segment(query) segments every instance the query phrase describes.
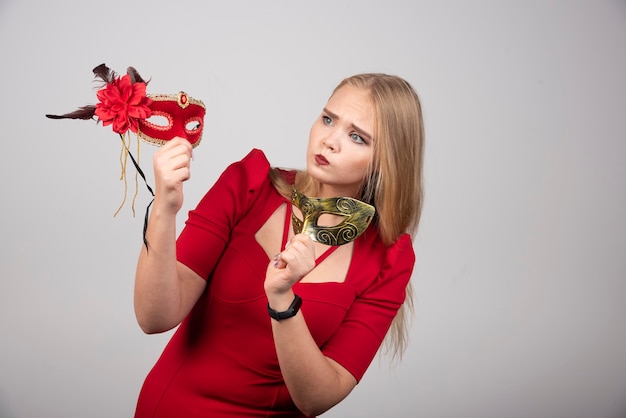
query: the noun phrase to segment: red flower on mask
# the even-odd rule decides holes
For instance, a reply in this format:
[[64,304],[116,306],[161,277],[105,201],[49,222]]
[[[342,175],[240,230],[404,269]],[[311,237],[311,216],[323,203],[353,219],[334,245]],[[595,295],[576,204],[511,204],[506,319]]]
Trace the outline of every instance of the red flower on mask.
[[131,77],[127,74],[123,76],[115,79],[96,93],[100,102],[96,105],[95,114],[104,126],[111,125],[114,132],[124,134],[129,129],[133,132],[137,133],[138,123],[138,119],[145,119],[151,117],[151,111],[149,107],[153,100],[146,96],[146,83],[142,82],[131,83]]

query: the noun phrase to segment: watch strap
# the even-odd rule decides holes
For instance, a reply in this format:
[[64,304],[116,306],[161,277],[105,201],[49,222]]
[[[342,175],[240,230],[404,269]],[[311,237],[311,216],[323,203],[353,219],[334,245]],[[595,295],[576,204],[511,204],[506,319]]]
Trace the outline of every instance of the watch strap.
[[294,299],[288,309],[284,311],[280,312],[275,310],[270,307],[269,302],[267,306],[269,316],[278,321],[290,318],[296,315],[300,309],[302,303],[302,299],[298,295],[294,294]]

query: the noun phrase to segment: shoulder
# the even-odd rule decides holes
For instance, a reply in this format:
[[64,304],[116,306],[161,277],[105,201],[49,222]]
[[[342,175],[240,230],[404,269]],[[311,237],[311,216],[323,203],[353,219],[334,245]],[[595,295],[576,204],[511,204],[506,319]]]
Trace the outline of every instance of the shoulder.
[[227,167],[224,173],[229,175],[236,174],[242,174],[251,177],[257,177],[266,178],[271,169],[272,170],[287,183],[290,185],[294,184],[297,173],[297,170],[277,167],[272,167],[268,159],[262,150],[254,148],[244,157],[240,160],[232,163]]
[[266,172],[270,169],[270,164],[265,154],[262,150],[254,148],[244,157],[240,160],[230,164],[226,171],[243,170],[251,172]]
[[240,160],[232,163],[223,171],[216,184],[229,184],[237,189],[244,187],[251,189],[256,189],[260,187],[262,183],[268,179],[268,174],[270,170],[270,164],[264,152],[258,149],[252,149],[247,155]]
[[387,260],[392,261],[392,262],[397,259],[400,258],[408,259],[411,263],[415,263],[415,254],[413,246],[412,238],[408,233],[404,233],[392,244],[387,248]]
[[391,277],[402,278],[401,281],[405,283],[400,286],[404,287],[408,282],[412,274],[415,264],[416,258],[411,237],[408,233],[404,233],[392,244],[386,248],[385,256],[381,271],[381,276],[386,277]]
[[359,249],[368,253],[377,253],[382,255],[387,259],[393,259],[399,256],[408,256],[414,260],[415,256],[411,237],[408,233],[404,233],[399,236],[398,239],[388,246],[385,246],[383,243],[376,225],[372,224],[368,228],[359,239],[363,242]]
[[[399,236],[397,240],[389,246],[385,246],[382,241],[375,226],[371,225],[362,236],[355,241],[355,250],[353,256],[353,260],[360,272],[369,274],[363,274],[363,284],[366,285],[372,280],[374,281],[387,280],[391,277],[402,277],[401,281],[407,281],[412,272],[416,259],[413,247],[411,236],[405,233]],[[369,280],[364,278],[369,276]]]
[[387,249],[384,262],[382,266],[380,275],[381,279],[394,282],[393,286],[399,291],[402,296],[402,300],[404,300],[405,290],[411,278],[414,269],[416,257],[413,247],[411,235],[404,233],[392,244]]
[[398,237],[397,241],[386,247],[378,236],[374,245],[370,244],[362,256],[376,261],[377,269],[378,273],[375,282],[386,282],[393,281],[399,290],[403,290],[410,279],[415,265],[416,258],[411,237],[409,234],[405,233]]

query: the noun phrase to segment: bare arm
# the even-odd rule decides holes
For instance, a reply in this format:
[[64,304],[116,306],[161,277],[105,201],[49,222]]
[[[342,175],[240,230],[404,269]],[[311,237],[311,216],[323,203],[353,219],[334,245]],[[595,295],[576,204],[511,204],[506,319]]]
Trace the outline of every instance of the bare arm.
[[183,198],[182,185],[190,176],[191,145],[185,139],[175,138],[156,152],[153,160],[155,175],[155,198],[146,233],[149,249],[142,247],[136,271],[134,296],[135,313],[140,326],[147,334],[166,331],[178,325],[189,312],[204,289],[206,282],[194,272],[176,261],[176,215],[182,205]]
[[302,412],[308,416],[313,416],[321,414],[337,404],[347,396],[357,384],[356,379],[343,367],[331,359],[324,356],[311,336],[301,311],[294,317],[280,321],[271,320],[275,344],[281,370],[289,391],[295,403]]
[[[338,403],[348,395],[357,383],[353,375],[340,365],[322,353],[312,337],[301,312],[295,316],[281,321],[272,320],[272,327],[275,345],[282,374],[294,403],[305,415],[318,415],[326,411]],[[265,283],[265,288],[270,306],[277,311],[285,311],[293,301],[294,293],[290,288],[316,265],[312,241],[306,235],[297,235],[280,255],[276,264],[272,261],[269,265]]]

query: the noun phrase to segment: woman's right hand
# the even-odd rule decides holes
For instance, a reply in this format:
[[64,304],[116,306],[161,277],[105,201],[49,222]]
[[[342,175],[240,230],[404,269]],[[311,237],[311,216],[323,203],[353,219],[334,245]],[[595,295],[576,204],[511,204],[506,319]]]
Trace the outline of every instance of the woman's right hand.
[[154,207],[171,214],[176,214],[182,206],[183,200],[183,182],[190,178],[190,167],[192,155],[192,146],[185,138],[175,137],[164,145],[154,154],[153,161],[155,180],[155,198]]

